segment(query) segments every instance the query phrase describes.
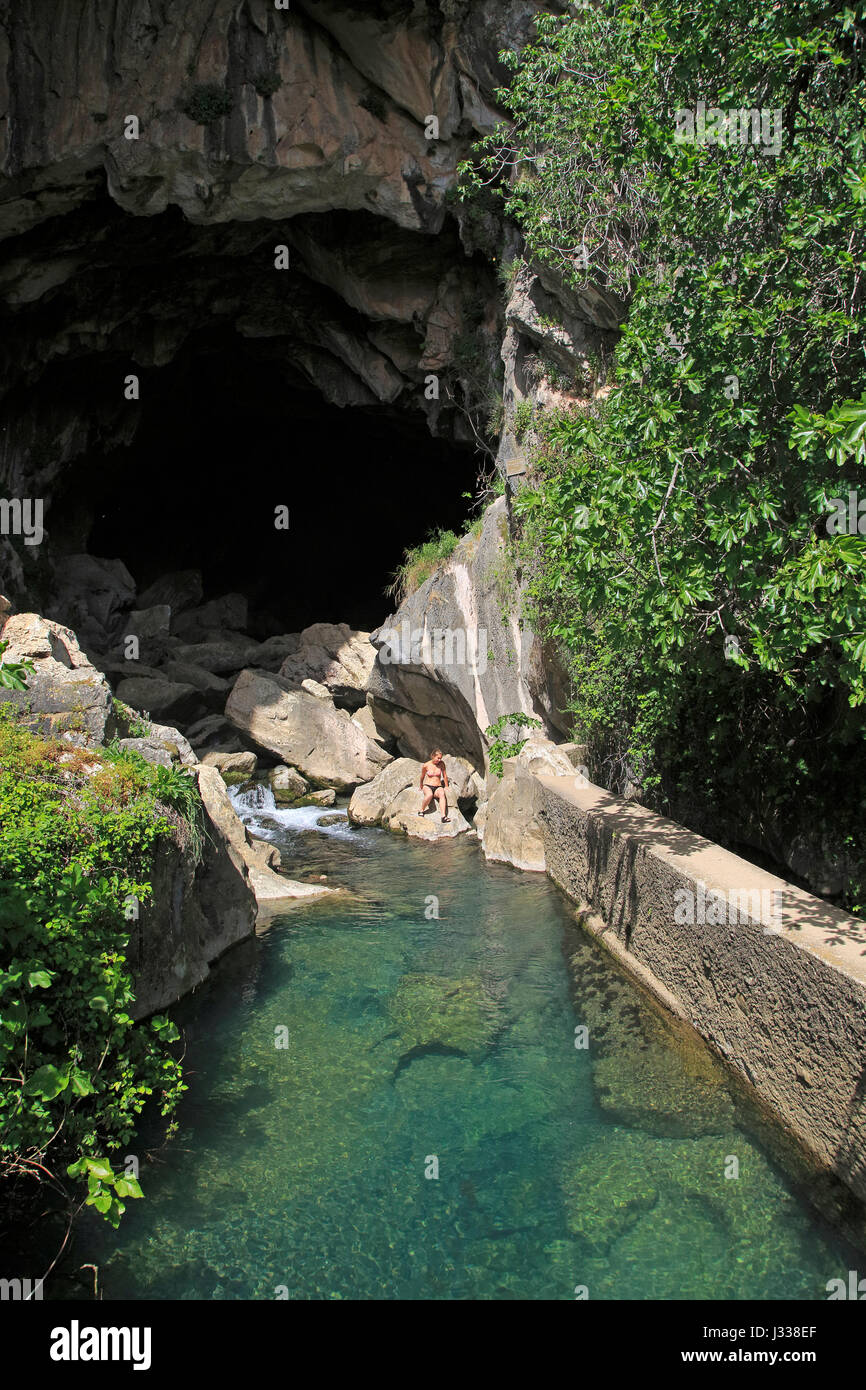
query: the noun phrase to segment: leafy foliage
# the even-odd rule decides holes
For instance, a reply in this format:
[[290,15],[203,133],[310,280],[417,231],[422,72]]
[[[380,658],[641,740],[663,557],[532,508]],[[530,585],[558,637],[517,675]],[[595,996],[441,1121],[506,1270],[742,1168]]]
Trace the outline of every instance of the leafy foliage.
[[[539,38],[521,57],[504,55],[516,74],[505,102],[511,120],[488,138],[464,174],[468,188],[495,189],[525,235],[529,255],[553,268],[573,287],[600,286],[612,304],[631,299],[607,398],[587,412],[547,416],[535,454],[535,479],[519,500],[536,622],[567,649],[575,681],[575,721],[608,785],[639,779],[648,799],[707,830],[769,843],[780,828],[841,850],[863,818],[863,707],[866,700],[866,541],[857,527],[834,531],[827,522],[849,490],[866,497],[866,377],[861,317],[866,239],[864,4],[829,8],[812,0],[788,7],[737,0],[721,9],[709,0],[601,1],[575,15],[539,17]],[[677,140],[675,112],[703,101],[724,111],[758,109],[782,127],[781,146]]]
[[503,763],[506,758],[518,755],[528,740],[524,739],[509,740],[505,735],[507,729],[534,728],[541,728],[541,721],[533,718],[521,712],[501,716],[485,730],[490,743],[488,749],[489,768],[500,780],[503,775]]
[[63,1162],[69,1177],[87,1182],[84,1200],[117,1225],[127,1200],[141,1195],[136,1180],[113,1171],[109,1157],[132,1138],[138,1117],[149,1097],[158,1097],[162,1115],[170,1116],[183,1089],[180,1067],[170,1051],[178,1029],[165,1017],[134,1025],[128,1010],[134,994],[126,956],[131,927],[130,905],[145,902],[150,894],[149,871],[158,843],[178,829],[164,802],[180,794],[172,782],[135,755],[107,756],[29,733],[5,706],[0,711],[0,1041],[0,1179],[36,1177],[66,1191],[58,1166]]
[[395,573],[392,582],[386,592],[399,604],[420,587],[453,553],[460,539],[455,532],[440,528],[431,533],[420,546],[408,548],[404,553],[404,560]]
[[20,662],[6,662],[3,655],[8,648],[10,642],[0,640],[0,688],[22,690],[26,689],[26,674],[34,670],[33,663],[28,661]]
[[216,83],[195,84],[190,93],[180,102],[180,109],[192,120],[201,125],[209,125],[224,117],[232,110],[233,105],[232,96]]

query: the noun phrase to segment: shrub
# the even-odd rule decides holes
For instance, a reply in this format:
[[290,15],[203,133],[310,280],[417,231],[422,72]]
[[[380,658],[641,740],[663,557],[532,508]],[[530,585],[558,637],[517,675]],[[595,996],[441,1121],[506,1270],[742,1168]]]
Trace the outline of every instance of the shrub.
[[281,86],[283,80],[278,69],[274,68],[258,72],[251,79],[257,93],[264,98],[270,98]]
[[0,1014],[0,1172],[7,1194],[24,1179],[43,1181],[72,1201],[64,1176],[86,1184],[83,1199],[116,1225],[128,1199],[142,1196],[136,1180],[113,1170],[110,1156],[129,1142],[147,1099],[157,1097],[163,1116],[171,1116],[183,1089],[180,1066],[170,1051],[178,1030],[165,1017],[134,1024],[128,1011],[134,993],[126,956],[131,919],[151,893],[150,870],[159,841],[177,834],[177,825],[162,802],[181,796],[165,777],[137,756],[73,748],[59,740],[39,738],[25,729],[9,705],[0,707]]
[[404,560],[395,573],[392,581],[386,590],[388,596],[396,599],[398,605],[419,588],[453,553],[460,539],[453,531],[440,529],[429,535],[427,540],[420,545],[405,551]]
[[192,120],[201,125],[210,125],[232,111],[233,103],[231,95],[216,83],[197,84],[180,103],[180,109]]
[[520,712],[501,716],[484,731],[491,742],[488,749],[488,759],[491,772],[501,779],[503,775],[503,762],[507,757],[517,756],[528,740],[524,739],[509,740],[504,736],[507,729],[532,728],[541,728],[541,721]]

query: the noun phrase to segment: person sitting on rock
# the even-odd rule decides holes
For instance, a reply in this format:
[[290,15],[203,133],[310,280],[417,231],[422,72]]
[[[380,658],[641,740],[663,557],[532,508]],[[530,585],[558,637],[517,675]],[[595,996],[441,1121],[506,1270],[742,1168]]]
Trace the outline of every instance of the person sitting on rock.
[[435,798],[442,815],[442,823],[449,823],[447,798],[448,776],[441,750],[432,751],[429,760],[422,766],[420,784],[424,799],[420,814],[426,814],[431,807]]

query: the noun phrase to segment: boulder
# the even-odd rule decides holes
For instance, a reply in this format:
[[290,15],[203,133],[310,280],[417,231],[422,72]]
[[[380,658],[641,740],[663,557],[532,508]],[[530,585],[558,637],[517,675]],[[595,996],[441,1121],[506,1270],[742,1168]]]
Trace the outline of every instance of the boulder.
[[541,803],[539,783],[528,765],[520,757],[504,761],[502,779],[493,789],[484,809],[480,829],[476,818],[476,827],[482,840],[483,851],[487,859],[507,863],[523,870],[545,872],[546,865],[542,830],[538,818]]
[[26,676],[27,690],[0,689],[0,702],[9,703],[29,712],[29,727],[47,736],[64,735],[72,741],[92,746],[113,736],[115,724],[111,690],[106,680],[80,649],[76,636],[70,629],[33,613],[21,613],[5,618],[0,634],[9,645],[4,655],[7,662],[31,661],[35,669]]
[[286,657],[297,651],[300,643],[300,635],[296,633],[273,635],[258,645],[251,662],[258,668],[270,671],[278,671]]
[[55,564],[54,589],[50,602],[50,610],[83,633],[88,633],[104,642],[117,631],[122,615],[135,602],[135,582],[122,560],[97,557],[84,553],[65,555]]
[[380,731],[376,724],[373,711],[369,704],[365,703],[362,707],[352,714],[353,722],[357,723],[364,732],[368,738],[386,748],[389,752],[393,751],[393,740],[385,733]]
[[406,788],[419,786],[422,763],[409,758],[398,758],[377,774],[372,781],[356,788],[348,805],[347,814],[352,822],[362,825],[377,825],[381,823],[384,812]]
[[334,806],[336,799],[336,791],[332,788],[326,788],[308,794],[305,799],[309,803],[327,806]]
[[376,656],[368,633],[352,630],[344,623],[339,624],[317,623],[301,631],[298,650],[286,658],[280,669],[280,676],[293,684],[299,685],[309,679],[324,685],[333,697],[354,708],[364,706],[366,702],[366,687]]
[[173,618],[171,625],[172,633],[193,641],[197,640],[201,634],[210,630],[244,632],[248,622],[248,605],[246,597],[239,593],[229,593],[200,606],[188,609]]
[[253,836],[247,830],[247,842],[244,854],[250,880],[259,908],[259,915],[286,900],[318,896],[336,891],[319,884],[305,883],[293,880],[278,872],[281,862],[280,853],[276,846]]
[[253,742],[297,769],[313,784],[347,790],[371,779],[391,759],[379,746],[369,741],[360,729],[331,705],[269,673],[247,669],[238,676],[226,706],[226,717]]
[[173,759],[178,760],[182,766],[192,766],[198,764],[199,759],[187,739],[174,726],[162,725],[149,720],[145,737],[150,741],[169,750]]
[[382,825],[394,832],[405,834],[412,838],[427,840],[437,840],[453,838],[470,830],[470,826],[457,805],[449,801],[448,822],[442,823],[438,807],[421,815],[422,794],[419,788],[411,787],[403,791],[386,809],[382,817]]
[[139,596],[139,602],[142,607],[168,605],[173,616],[200,603],[203,591],[201,571],[193,569],[168,573],[160,577]]
[[242,773],[250,777],[256,772],[257,762],[256,755],[252,752],[227,752],[213,751],[204,754],[201,761],[205,765],[217,767],[222,774],[229,773]]
[[237,744],[236,730],[222,714],[211,714],[188,726],[187,733],[190,744],[199,751],[218,748],[224,751],[234,751]]
[[123,623],[124,635],[132,634],[142,638],[148,638],[168,633],[171,619],[171,608],[167,605],[157,605],[148,608],[136,609],[131,610],[126,616]]
[[126,738],[118,741],[118,747],[125,752],[136,753],[150,763],[170,768],[178,761],[177,757],[172,755],[172,750],[155,740],[148,738]]
[[178,645],[174,653],[175,660],[201,667],[215,675],[233,675],[244,668],[254,658],[259,644],[251,643],[248,639],[227,635],[217,640]]
[[222,712],[227,695],[231,687],[231,682],[227,679],[212,674],[202,666],[191,662],[175,660],[168,660],[162,663],[161,670],[168,679],[192,686],[202,694],[207,704],[213,704],[216,710]]
[[117,697],[132,708],[149,714],[177,720],[182,723],[200,716],[202,709],[202,694],[188,683],[176,682],[166,678],[158,679],[147,677],[130,677],[121,681],[117,687]]
[[294,768],[283,765],[279,765],[271,769],[268,775],[269,782],[276,802],[282,804],[296,800],[306,795],[309,789],[306,781]]

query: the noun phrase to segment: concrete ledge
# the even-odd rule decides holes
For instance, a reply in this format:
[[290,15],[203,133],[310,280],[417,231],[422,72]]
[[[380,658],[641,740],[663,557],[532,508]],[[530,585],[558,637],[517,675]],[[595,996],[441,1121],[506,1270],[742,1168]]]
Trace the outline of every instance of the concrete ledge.
[[835,1173],[861,1200],[866,1201],[866,924],[674,823],[579,780],[561,776],[540,776],[542,829],[548,874],[570,897],[597,914],[596,932],[635,975],[718,1051],[822,1167]]

